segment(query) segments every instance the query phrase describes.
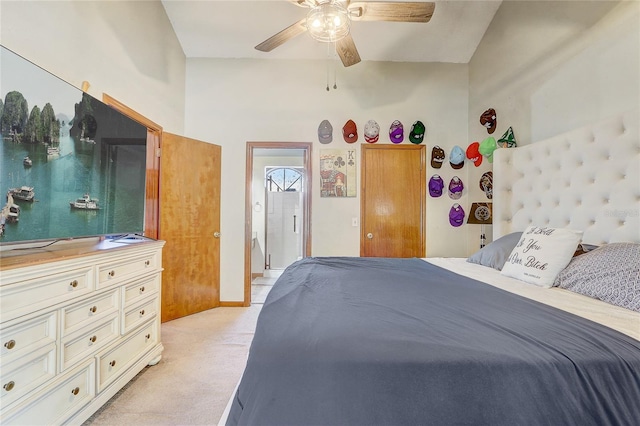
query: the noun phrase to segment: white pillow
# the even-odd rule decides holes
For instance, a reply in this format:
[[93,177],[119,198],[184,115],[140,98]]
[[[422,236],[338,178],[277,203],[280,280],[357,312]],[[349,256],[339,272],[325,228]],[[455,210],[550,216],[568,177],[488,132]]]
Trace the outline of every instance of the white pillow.
[[525,282],[548,288],[552,287],[556,277],[570,262],[582,236],[582,232],[567,229],[544,227],[529,226],[523,233],[521,238],[509,256],[500,274],[518,279]]

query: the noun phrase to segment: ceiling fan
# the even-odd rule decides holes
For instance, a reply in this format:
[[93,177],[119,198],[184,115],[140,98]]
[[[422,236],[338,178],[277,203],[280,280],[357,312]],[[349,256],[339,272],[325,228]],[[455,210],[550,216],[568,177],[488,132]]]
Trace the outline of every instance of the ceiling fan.
[[269,52],[289,40],[305,32],[309,32],[312,37],[323,42],[335,42],[337,52],[344,66],[348,67],[362,61],[350,33],[350,21],[373,21],[414,22],[425,23],[430,21],[435,8],[435,2],[384,2],[370,1],[312,0],[288,0],[298,6],[308,8],[307,16],[257,45],[255,49],[265,52]]

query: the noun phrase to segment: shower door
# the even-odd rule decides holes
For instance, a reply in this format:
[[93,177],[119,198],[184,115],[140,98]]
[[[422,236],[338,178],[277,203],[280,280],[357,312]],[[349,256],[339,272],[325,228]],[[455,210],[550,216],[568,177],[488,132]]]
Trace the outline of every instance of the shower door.
[[302,231],[301,227],[303,223],[302,212],[302,192],[267,192],[266,209],[266,248],[265,269],[283,269],[303,256]]

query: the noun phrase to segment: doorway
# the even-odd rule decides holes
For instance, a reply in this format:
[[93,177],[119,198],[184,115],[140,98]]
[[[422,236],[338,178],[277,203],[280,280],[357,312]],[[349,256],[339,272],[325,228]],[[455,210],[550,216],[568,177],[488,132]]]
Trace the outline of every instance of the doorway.
[[[173,254],[163,258],[162,323],[167,321],[219,306],[220,218],[220,196],[221,146],[163,132],[163,128],[104,93],[103,102],[147,127],[146,192],[144,235],[155,239],[159,238],[166,241],[164,252]],[[183,188],[196,188],[200,191],[186,193]],[[184,173],[185,168],[195,173]],[[164,189],[160,193],[160,180]],[[190,277],[185,284],[184,276]],[[186,258],[191,260],[185,263]]]
[[245,282],[244,305],[249,306],[252,302],[252,281],[261,277],[275,278],[289,265],[300,258],[310,256],[311,250],[310,216],[311,206],[311,143],[247,142],[247,167],[245,191]]

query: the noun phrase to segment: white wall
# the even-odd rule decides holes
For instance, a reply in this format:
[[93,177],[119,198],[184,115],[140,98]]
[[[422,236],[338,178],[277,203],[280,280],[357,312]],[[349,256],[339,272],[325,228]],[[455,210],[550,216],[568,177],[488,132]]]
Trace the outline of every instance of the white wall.
[[[640,2],[575,1],[565,2],[535,1],[504,1],[493,20],[469,65],[469,134],[472,140],[480,141],[489,135],[479,122],[480,114],[490,106],[497,111],[498,125],[493,135],[497,139],[512,125],[519,145],[526,145],[639,106],[640,104]],[[483,170],[479,169],[470,176],[473,186],[472,199],[482,199],[477,182]]]
[[[418,118],[427,125],[428,157],[434,144],[442,146],[448,154],[455,143],[464,148],[472,141],[487,137],[477,118],[487,107],[494,107],[498,113],[497,138],[511,125],[521,145],[617,112],[639,104],[639,2],[597,2],[504,1],[469,65],[384,63],[364,62],[345,70],[337,65],[338,90],[325,91],[327,64],[322,61],[186,60],[160,2],[54,1],[0,1],[0,43],[78,87],[85,79],[91,83],[89,93],[100,99],[104,91],[172,132],[222,145],[222,199],[221,300],[241,301],[243,293],[243,261],[245,148],[246,141],[291,141],[314,142],[313,160],[314,182],[312,229],[314,255],[359,255],[359,229],[351,226],[351,217],[359,217],[360,198],[336,200],[319,198],[318,161],[321,145],[317,141],[317,126],[323,118],[333,123],[335,142],[326,148],[347,147],[340,137],[341,126],[350,118],[358,124],[361,138],[363,124],[371,118],[380,122],[384,139],[390,123],[399,118],[407,130]],[[427,199],[427,256],[464,256],[477,248],[479,230],[474,224],[453,229],[446,220],[451,199]],[[470,202],[486,200],[477,183],[481,173],[491,168],[486,160],[478,169],[467,163],[460,174],[445,166],[440,172],[446,182],[457,173],[467,187],[461,203],[467,210]],[[429,167],[427,179],[435,172]]]
[[165,131],[181,134],[184,129],[184,93],[185,57],[164,10],[160,2],[135,1],[4,1],[0,1],[0,44],[22,56],[74,86],[80,88],[84,80],[90,83],[89,94],[101,100],[102,94],[106,93],[163,127]]
[[[360,197],[353,198],[337,199],[319,197],[319,153],[322,148],[333,149],[350,146],[342,139],[341,128],[348,119],[354,120],[358,126],[360,138],[356,144],[360,161],[360,143],[364,143],[362,132],[366,120],[375,119],[381,126],[380,142],[389,143],[388,132],[391,122],[396,119],[403,121],[406,137],[414,120],[422,120],[427,128],[425,139],[430,157],[431,147],[437,143],[448,153],[455,144],[467,147],[468,78],[467,65],[453,64],[419,64],[363,62],[347,69],[337,67],[337,90],[326,91],[326,63],[322,61],[292,61],[188,59],[187,64],[185,131],[187,136],[222,145],[221,258],[221,301],[240,301],[243,296],[243,252],[244,212],[245,153],[247,141],[280,141],[313,142],[312,255],[317,256],[345,255],[359,256],[360,229],[351,225],[352,217],[360,217]],[[467,227],[453,228],[448,224],[448,211],[453,202],[445,195],[439,199],[427,199],[427,256],[464,256],[467,252]],[[328,119],[334,127],[334,141],[328,145],[319,144],[317,136],[318,126],[323,119]],[[454,174],[448,163],[439,172],[447,182]],[[465,181],[468,166],[456,173]],[[463,197],[459,202],[466,208],[467,199]],[[430,167],[427,173],[427,180],[433,172]]]

